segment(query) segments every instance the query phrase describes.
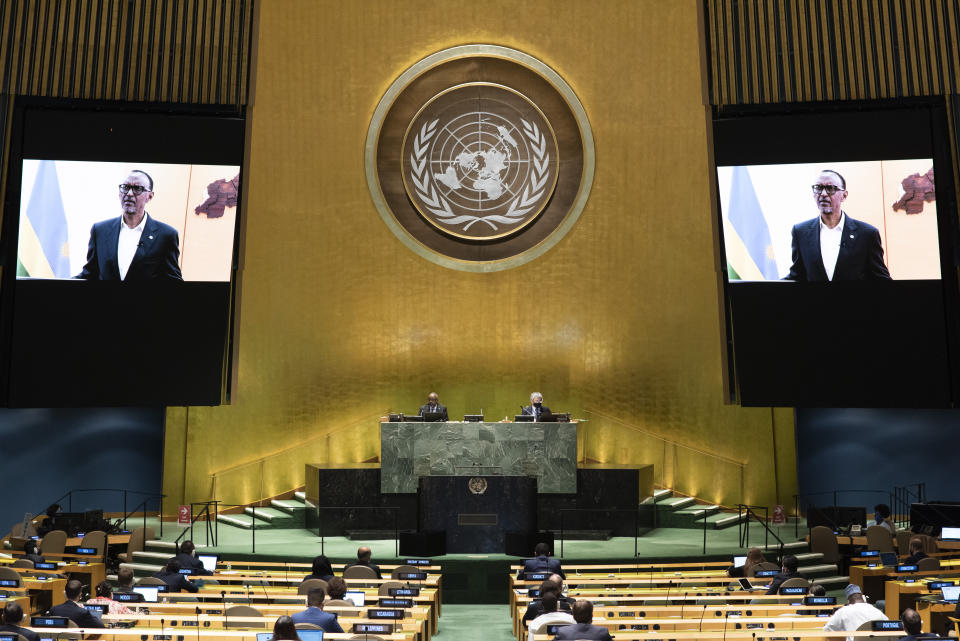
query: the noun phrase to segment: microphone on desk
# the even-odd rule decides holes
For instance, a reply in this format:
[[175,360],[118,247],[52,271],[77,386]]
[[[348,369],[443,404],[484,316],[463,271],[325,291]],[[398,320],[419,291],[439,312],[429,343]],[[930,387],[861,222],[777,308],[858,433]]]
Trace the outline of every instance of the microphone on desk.
[[222,589],[220,593],[221,595],[223,611],[223,615],[225,619],[224,623],[224,627],[228,629],[228,621],[227,608],[225,600],[225,591]]
[[197,641],[200,641],[200,618],[201,610],[198,606],[195,608],[195,612],[197,627]]
[[262,588],[265,598],[265,604],[269,605],[269,599],[267,591],[263,581],[261,581],[260,584]]

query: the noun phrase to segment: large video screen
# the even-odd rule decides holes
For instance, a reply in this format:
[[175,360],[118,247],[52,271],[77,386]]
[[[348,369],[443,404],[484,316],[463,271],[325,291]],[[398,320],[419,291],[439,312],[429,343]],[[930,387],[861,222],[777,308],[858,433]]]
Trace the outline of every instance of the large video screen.
[[233,310],[239,266],[239,231],[243,222],[242,171],[246,131],[243,108],[95,102],[22,97],[14,103],[7,168],[2,238],[3,279],[0,295],[0,404],[16,407],[163,406],[216,405],[230,399]]
[[239,181],[239,166],[163,164],[144,162],[100,162],[24,159],[21,179],[20,218],[17,260],[17,278],[71,278],[133,282],[151,280],[230,281]]
[[954,257],[957,234],[955,197],[946,112],[940,104],[920,103],[909,105],[885,103],[772,106],[723,109],[714,117],[720,274],[723,287],[729,400],[752,406],[837,407],[945,407],[960,401],[960,338],[957,331],[960,321]]
[[717,168],[728,279],[732,281],[774,281],[827,282],[877,280],[929,280],[941,278],[933,159],[919,159],[728,166]]

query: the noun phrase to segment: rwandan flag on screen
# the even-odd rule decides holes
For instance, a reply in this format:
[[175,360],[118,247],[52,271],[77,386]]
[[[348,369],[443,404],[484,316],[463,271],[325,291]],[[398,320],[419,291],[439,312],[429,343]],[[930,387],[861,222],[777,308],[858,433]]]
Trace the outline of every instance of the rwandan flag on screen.
[[727,216],[730,226],[727,230],[726,249],[729,270],[744,279],[777,280],[779,277],[769,230],[746,167],[738,166],[733,168],[731,190]]
[[19,239],[17,275],[38,278],[67,278],[71,276],[70,271],[68,233],[67,223],[54,161],[45,160],[40,162],[36,178],[25,213],[21,217]]

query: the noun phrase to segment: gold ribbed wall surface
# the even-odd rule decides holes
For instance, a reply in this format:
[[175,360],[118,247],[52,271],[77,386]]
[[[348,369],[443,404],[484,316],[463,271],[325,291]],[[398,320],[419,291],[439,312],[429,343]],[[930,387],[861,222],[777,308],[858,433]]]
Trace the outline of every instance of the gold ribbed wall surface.
[[960,86],[960,3],[955,0],[707,0],[707,28],[711,102],[717,106],[765,103],[873,99],[955,94]]
[[[378,416],[389,410],[415,412],[429,391],[437,391],[453,417],[481,411],[494,420],[516,414],[532,390],[540,391],[551,408],[584,417],[581,457],[604,463],[654,463],[658,482],[722,503],[787,504],[796,487],[792,410],[748,409],[725,405],[707,113],[701,52],[700,0],[516,1],[426,0],[311,1],[260,4],[245,215],[246,229],[237,341],[237,380],[231,406],[168,411],[164,488],[172,503],[215,497],[234,504],[279,494],[303,483],[304,462],[348,463],[375,460],[379,453]],[[577,223],[555,248],[523,267],[490,274],[453,271],[424,260],[405,247],[381,221],[364,180],[364,139],[374,108],[394,79],[417,60],[451,46],[478,43],[504,45],[533,55],[560,73],[582,101],[596,138],[596,175],[590,198]]]
[[112,100],[241,105],[246,103],[253,6],[252,0],[10,0],[0,3],[0,31],[4,35],[0,47],[0,92],[16,95]]

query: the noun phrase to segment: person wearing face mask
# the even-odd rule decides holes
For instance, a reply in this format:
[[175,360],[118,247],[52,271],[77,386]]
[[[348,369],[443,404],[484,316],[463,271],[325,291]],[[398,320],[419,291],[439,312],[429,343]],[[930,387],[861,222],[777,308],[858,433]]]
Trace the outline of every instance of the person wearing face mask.
[[540,416],[546,414],[550,414],[551,410],[547,406],[543,405],[543,397],[539,392],[535,392],[530,395],[530,405],[522,408],[522,415],[533,415],[535,421],[539,420]]
[[812,282],[868,280],[890,280],[890,274],[884,262],[884,253],[879,232],[876,227],[850,217],[843,211],[842,206],[848,195],[845,178],[834,170],[824,169],[811,187],[815,205],[819,211],[819,217],[792,226],[792,265],[786,279],[791,281]]

